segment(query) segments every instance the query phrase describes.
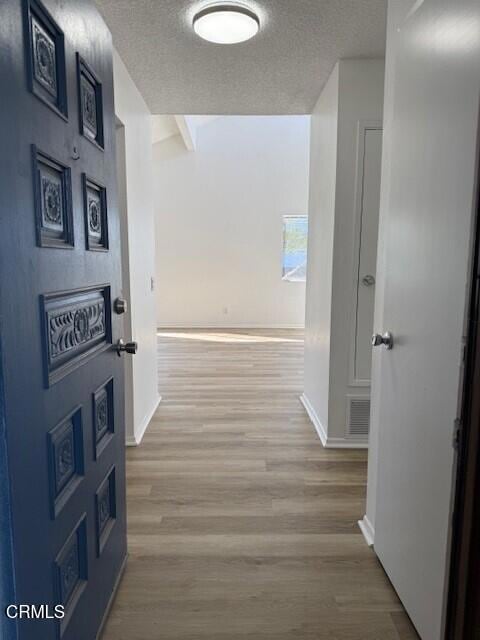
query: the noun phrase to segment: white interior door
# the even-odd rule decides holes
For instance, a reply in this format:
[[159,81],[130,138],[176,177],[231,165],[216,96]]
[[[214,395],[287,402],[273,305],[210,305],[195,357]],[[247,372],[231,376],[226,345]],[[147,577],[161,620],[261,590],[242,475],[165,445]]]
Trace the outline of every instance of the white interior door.
[[385,263],[382,326],[375,327],[378,332],[392,331],[395,343],[391,352],[379,345],[374,356],[381,359],[379,374],[374,367],[375,398],[379,398],[378,473],[374,548],[423,640],[440,640],[448,559],[454,453],[452,446],[453,423],[456,416],[474,190],[480,79],[480,3],[476,0],[389,0],[384,151],[380,241],[385,250]]
[[382,128],[361,127],[363,168],[360,197],[360,219],[358,275],[357,284],[357,299],[355,323],[354,360],[354,378],[356,382],[370,385],[372,356],[371,337],[373,325],[375,293],[378,228],[381,175],[382,143]]

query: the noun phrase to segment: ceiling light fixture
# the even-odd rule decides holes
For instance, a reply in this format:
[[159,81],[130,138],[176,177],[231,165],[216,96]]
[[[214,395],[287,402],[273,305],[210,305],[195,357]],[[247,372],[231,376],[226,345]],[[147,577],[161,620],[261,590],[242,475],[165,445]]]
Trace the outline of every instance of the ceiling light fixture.
[[253,11],[241,4],[233,3],[217,3],[205,7],[196,14],[193,19],[193,27],[196,34],[207,41],[219,44],[233,44],[243,42],[250,39],[256,35],[260,26],[260,22],[258,17]]

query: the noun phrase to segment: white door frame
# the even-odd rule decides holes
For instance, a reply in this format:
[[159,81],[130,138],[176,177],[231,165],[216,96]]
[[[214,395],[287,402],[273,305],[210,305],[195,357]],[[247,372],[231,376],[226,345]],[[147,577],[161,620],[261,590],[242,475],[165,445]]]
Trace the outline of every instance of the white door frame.
[[383,122],[380,120],[359,120],[357,126],[357,149],[354,210],[354,254],[355,259],[354,266],[352,291],[354,292],[351,303],[351,317],[349,367],[349,386],[354,387],[370,387],[371,383],[371,379],[360,379],[355,376],[355,363],[357,316],[358,294],[360,271],[359,273],[360,251],[363,198],[364,164],[365,164],[365,135],[368,130],[383,131]]

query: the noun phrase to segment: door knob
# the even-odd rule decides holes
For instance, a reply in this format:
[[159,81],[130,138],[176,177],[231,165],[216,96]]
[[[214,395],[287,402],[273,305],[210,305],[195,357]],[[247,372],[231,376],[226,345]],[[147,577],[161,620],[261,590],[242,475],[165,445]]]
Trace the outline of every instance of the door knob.
[[371,286],[375,284],[375,277],[372,275],[368,274],[363,277],[361,281],[364,286]]
[[117,354],[119,357],[124,352],[128,353],[133,355],[137,353],[138,348],[138,344],[134,341],[125,343],[123,339],[119,339],[116,346]]
[[372,346],[377,346],[384,345],[390,351],[393,347],[394,343],[393,336],[390,332],[387,332],[382,335],[380,334],[373,334],[371,342]]
[[122,314],[126,312],[128,308],[128,304],[126,300],[122,298],[118,297],[119,298],[116,298],[113,304],[114,310],[116,314]]

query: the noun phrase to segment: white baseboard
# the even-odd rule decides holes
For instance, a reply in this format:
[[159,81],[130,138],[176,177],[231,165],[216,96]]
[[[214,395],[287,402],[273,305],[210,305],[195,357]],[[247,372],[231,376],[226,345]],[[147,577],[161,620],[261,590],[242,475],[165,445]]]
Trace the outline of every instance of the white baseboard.
[[358,524],[368,546],[371,547],[374,545],[374,530],[369,520],[365,514],[363,519],[358,521]]
[[323,446],[327,448],[327,436],[326,432],[317,415],[313,407],[303,392],[300,397],[300,400],[304,407],[312,423],[315,428]]
[[368,442],[364,441],[358,441],[346,438],[342,438],[328,437],[326,445],[323,445],[327,448],[338,449],[368,449]]
[[300,400],[317,432],[322,444],[325,448],[346,449],[368,449],[368,442],[362,441],[357,441],[345,438],[334,437],[328,436],[326,431],[312,405],[304,393],[301,394]]
[[126,446],[131,447],[140,445],[149,424],[162,399],[160,395],[154,404],[152,409],[145,417],[141,423],[138,437],[126,438]]
[[176,329],[202,329],[206,330],[211,329],[217,330],[250,329],[304,329],[304,324],[296,324],[280,323],[276,324],[252,323],[237,323],[237,322],[230,324],[223,322],[216,323],[214,322],[191,322],[187,323],[166,323],[157,328],[157,331]]

